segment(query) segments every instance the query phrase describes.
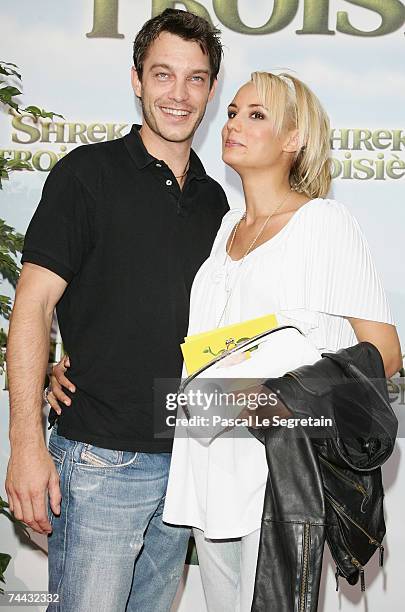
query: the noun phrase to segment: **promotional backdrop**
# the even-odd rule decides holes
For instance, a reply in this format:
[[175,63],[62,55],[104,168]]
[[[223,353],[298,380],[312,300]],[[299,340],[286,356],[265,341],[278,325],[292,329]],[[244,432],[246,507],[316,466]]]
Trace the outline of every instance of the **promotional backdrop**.
[[[133,36],[147,19],[168,7],[186,8],[209,18],[221,29],[225,56],[216,95],[195,138],[194,145],[208,172],[224,186],[231,206],[241,205],[243,198],[239,177],[222,163],[220,155],[220,131],[226,119],[226,109],[238,87],[250,78],[252,70],[291,70],[315,91],[331,117],[334,180],[331,195],[349,206],[366,235],[390,301],[403,345],[405,340],[405,295],[402,266],[405,256],[405,208],[403,202],[405,167],[405,74],[403,69],[405,21],[405,5],[399,0],[205,0],[178,3],[161,0],[71,0],[68,4],[38,0],[34,2],[4,3],[1,10],[1,60],[17,64],[23,76],[23,105],[34,104],[62,115],[65,119],[34,121],[31,116],[0,113],[0,156],[31,162],[33,171],[14,172],[0,194],[0,217],[23,234],[40,198],[42,186],[50,168],[75,146],[119,137],[127,133],[132,122],[140,122],[139,106],[130,86]],[[403,525],[405,490],[404,442],[401,438],[384,472],[387,532],[385,568],[379,569],[376,554],[366,569],[367,592],[361,594],[359,585],[350,588],[341,580],[340,593],[335,593],[334,566],[326,552],[319,610],[326,612],[334,610],[379,612],[383,609],[398,612],[403,609],[403,589],[405,535]],[[6,574],[8,590],[46,590],[46,539],[34,535],[31,545],[17,535],[5,517],[0,517],[0,551],[13,555]],[[187,566],[176,606],[179,612],[205,612],[205,608],[197,566]],[[0,495],[5,496],[3,487],[8,456],[8,393],[4,374],[0,396]],[[398,414],[403,411],[405,390],[403,379],[391,386],[393,403]],[[12,288],[3,281],[1,292],[12,296]],[[7,320],[0,325],[7,330]]]

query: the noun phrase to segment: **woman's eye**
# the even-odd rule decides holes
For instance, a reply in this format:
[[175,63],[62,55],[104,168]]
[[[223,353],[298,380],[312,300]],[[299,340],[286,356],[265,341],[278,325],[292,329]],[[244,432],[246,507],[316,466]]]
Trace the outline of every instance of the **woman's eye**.
[[252,117],[256,119],[264,119],[264,115],[261,113],[257,111],[256,110],[253,114],[252,112]]
[[231,119],[235,117],[236,113],[233,111],[228,111],[227,115],[229,119]]

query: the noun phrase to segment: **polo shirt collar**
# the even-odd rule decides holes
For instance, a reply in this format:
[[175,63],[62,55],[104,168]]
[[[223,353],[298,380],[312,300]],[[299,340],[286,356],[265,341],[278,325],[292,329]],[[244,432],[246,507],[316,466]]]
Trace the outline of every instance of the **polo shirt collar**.
[[[153,163],[159,161],[149,153],[146,148],[139,133],[141,125],[137,124],[133,124],[131,130],[124,138],[125,144],[133,160],[138,168],[142,169]],[[189,173],[198,179],[203,179],[207,176],[203,165],[197,154],[191,148],[190,157],[190,164]]]

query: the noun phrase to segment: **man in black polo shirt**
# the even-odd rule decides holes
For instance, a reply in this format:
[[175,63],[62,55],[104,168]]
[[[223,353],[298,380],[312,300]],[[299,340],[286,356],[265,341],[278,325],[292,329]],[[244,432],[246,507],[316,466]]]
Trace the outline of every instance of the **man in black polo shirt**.
[[[41,201],[28,228],[23,253],[23,266],[10,326],[8,362],[11,407],[10,430],[11,452],[6,485],[9,501],[15,516],[49,538],[49,592],[58,593],[60,604],[50,608],[71,612],[157,611],[169,610],[182,572],[189,530],[163,524],[162,512],[170,459],[171,441],[154,436],[153,389],[155,379],[180,377],[182,361],[179,347],[187,330],[189,293],[195,273],[208,254],[223,216],[228,207],[222,187],[207,175],[197,155],[190,149],[194,134],[214,93],[222,53],[218,32],[202,19],[184,11],[168,10],[146,23],[134,42],[133,88],[142,102],[143,122],[122,139],[77,148],[58,163],[47,178]],[[42,387],[47,365],[51,319],[56,305],[64,345],[70,357],[71,405],[64,409],[51,433],[48,452],[44,441],[41,413]],[[49,493],[49,514],[46,518],[46,497]]]

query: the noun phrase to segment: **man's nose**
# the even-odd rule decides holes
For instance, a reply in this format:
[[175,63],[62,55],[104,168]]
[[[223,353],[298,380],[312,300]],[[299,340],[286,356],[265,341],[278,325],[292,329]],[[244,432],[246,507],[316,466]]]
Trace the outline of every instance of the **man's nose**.
[[169,98],[178,103],[187,100],[189,96],[187,85],[186,81],[182,79],[176,79],[169,93]]

